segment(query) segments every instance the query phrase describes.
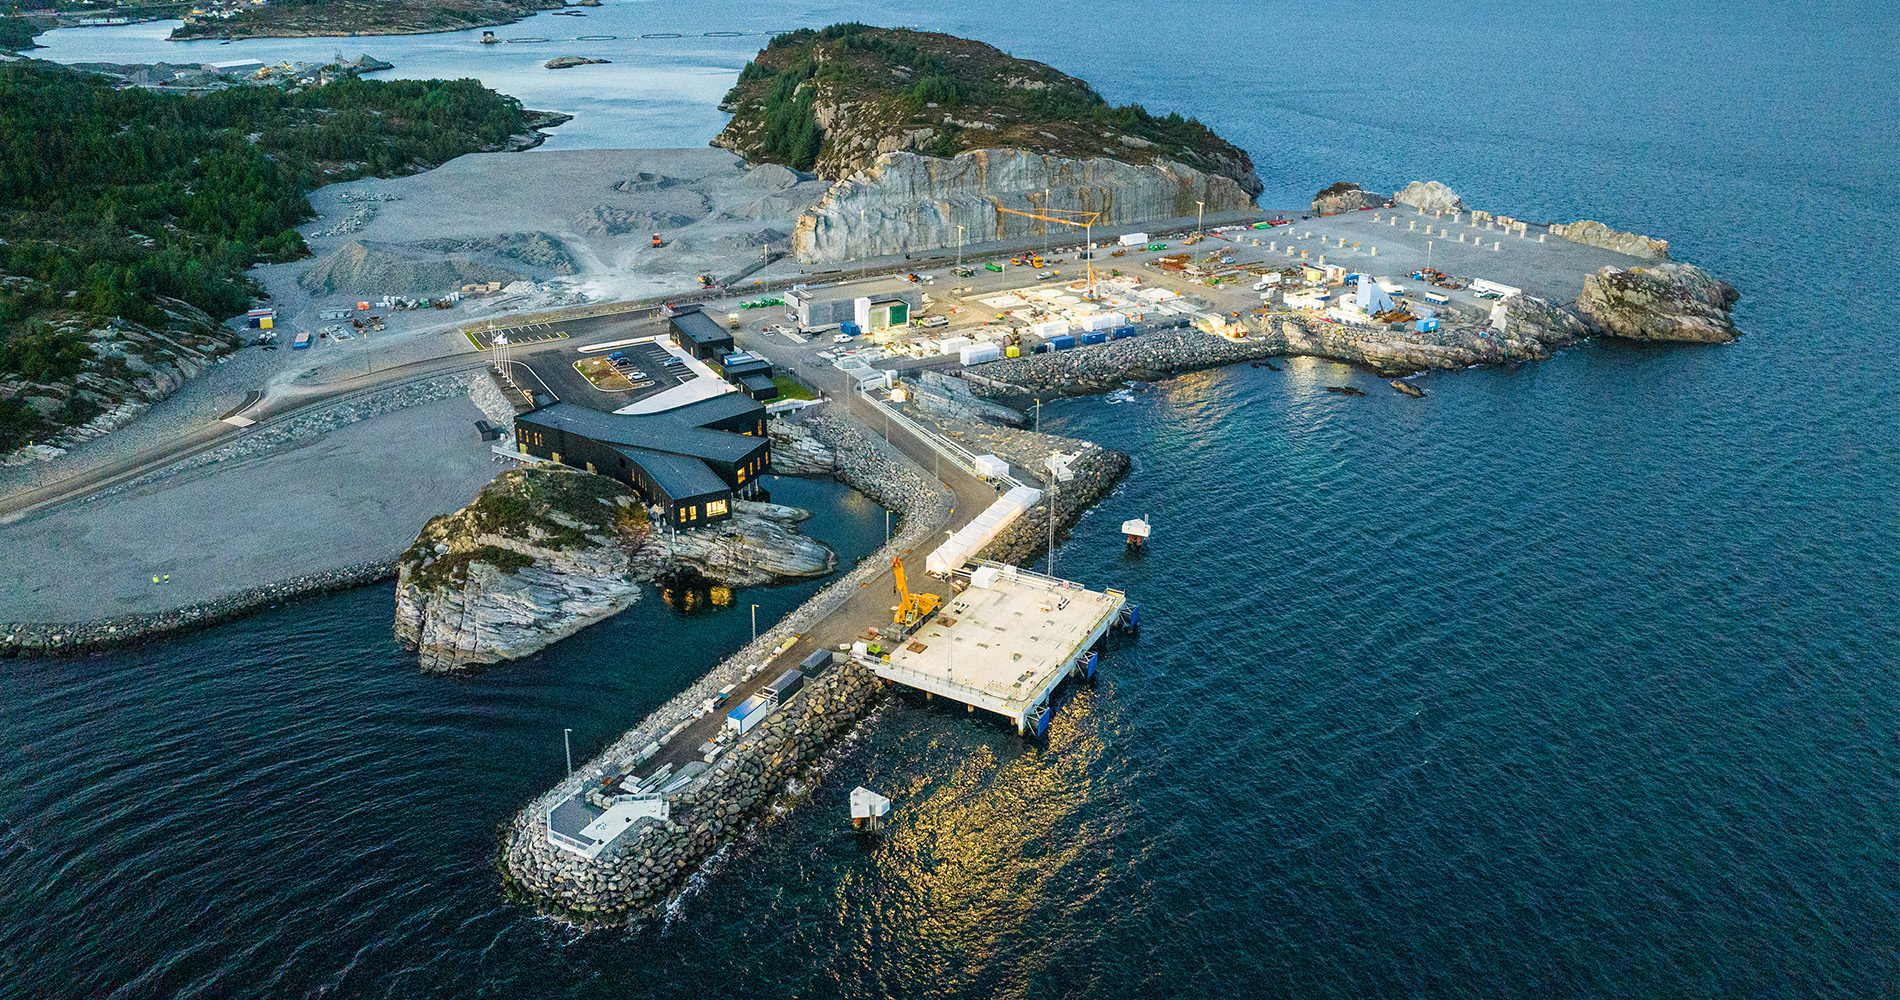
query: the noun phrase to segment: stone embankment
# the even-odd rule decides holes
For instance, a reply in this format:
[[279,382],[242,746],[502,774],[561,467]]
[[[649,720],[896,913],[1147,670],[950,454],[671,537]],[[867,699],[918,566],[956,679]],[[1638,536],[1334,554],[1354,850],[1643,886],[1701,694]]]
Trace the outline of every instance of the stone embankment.
[[132,615],[80,623],[0,623],[0,657],[48,654],[78,654],[121,645],[132,645],[178,632],[215,625],[242,616],[263,607],[274,606],[303,596],[347,590],[389,579],[397,573],[395,562],[373,562],[294,578],[155,614]]
[[[1053,506],[1058,544],[1087,509],[1108,495],[1126,474],[1131,464],[1127,455],[1092,442],[974,420],[913,413],[909,416],[975,453],[996,455],[1036,478],[1045,496],[1005,529],[978,555],[984,559],[1018,565],[1046,551],[1049,539],[1049,517]],[[1074,456],[1068,465],[1073,478],[1051,490],[1053,475],[1047,471],[1046,459],[1058,452]]]
[[770,444],[772,470],[775,474],[797,476],[818,476],[831,475],[837,473],[837,456],[830,447],[821,441],[802,423],[793,419],[778,418],[768,421],[767,432]]
[[1135,164],[1105,157],[1074,159],[1015,149],[985,149],[943,158],[900,152],[883,154],[872,166],[837,182],[819,203],[800,216],[792,241],[800,263],[835,263],[877,256],[938,250],[957,245],[960,227],[968,241],[1023,238],[1041,232],[1046,223],[997,211],[1001,207],[1036,213],[1045,205],[1080,206],[1102,213],[1095,225],[1105,227],[1195,216],[1200,201],[1209,215],[1254,209],[1251,196],[1235,179],[1170,161]]
[[892,556],[939,537],[954,503],[953,495],[895,449],[844,418],[821,414],[803,422],[813,437],[836,454],[838,478],[900,514],[893,540],[653,713],[551,791],[528,804],[503,828],[498,863],[510,887],[547,911],[586,926],[616,924],[657,914],[701,862],[754,826],[795,776],[809,775],[831,741],[864,717],[873,708],[880,688],[868,672],[845,662],[812,681],[787,710],[747,735],[694,782],[668,796],[670,819],[624,834],[609,853],[592,863],[549,845],[544,824],[547,810],[576,792],[623,773],[643,747],[702,712],[702,703],[726,685],[738,683],[783,642],[828,616],[884,570]]

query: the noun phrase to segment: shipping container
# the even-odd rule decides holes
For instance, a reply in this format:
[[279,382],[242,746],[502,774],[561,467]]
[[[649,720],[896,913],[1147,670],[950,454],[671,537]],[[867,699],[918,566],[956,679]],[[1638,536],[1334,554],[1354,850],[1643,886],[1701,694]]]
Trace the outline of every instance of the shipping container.
[[1120,236],[1119,241],[1121,246],[1126,247],[1142,246],[1149,242],[1149,236],[1145,233],[1133,233]]
[[1099,344],[1104,343],[1107,339],[1107,335],[1106,331],[1090,331],[1082,333],[1082,343],[1086,345]]
[[787,670],[776,679],[760,689],[758,697],[765,698],[775,706],[782,706],[789,698],[800,690],[804,683],[804,676],[800,670],[795,668]]
[[802,661],[799,670],[808,677],[818,677],[833,661],[834,655],[831,650],[821,649],[813,652]]
[[308,349],[312,344],[312,340],[311,335],[307,332],[300,332],[294,339],[292,345],[292,350],[299,350]]
[[858,323],[849,321],[840,323],[840,333],[845,336],[850,337],[854,337],[860,334],[861,329]]
[[1048,338],[1048,342],[1051,347],[1057,350],[1064,350],[1076,347],[1076,341],[1074,337],[1065,333],[1053,336]]
[[774,704],[761,695],[755,695],[745,700],[727,716],[725,727],[742,735],[765,719],[774,708]]
[[1113,339],[1121,339],[1135,336],[1138,331],[1134,326],[1124,326],[1113,331]]

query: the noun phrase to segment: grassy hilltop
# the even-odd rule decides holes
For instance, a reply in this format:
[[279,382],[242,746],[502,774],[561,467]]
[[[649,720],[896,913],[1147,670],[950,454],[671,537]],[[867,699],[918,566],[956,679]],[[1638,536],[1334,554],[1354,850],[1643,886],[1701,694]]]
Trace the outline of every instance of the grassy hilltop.
[[1153,115],[1138,105],[1112,106],[1084,82],[1041,63],[1015,58],[987,44],[944,34],[849,23],[779,35],[748,64],[720,106],[735,117],[714,143],[757,161],[776,162],[833,180],[870,165],[881,153],[900,150],[945,157],[970,149],[1014,148],[1067,157],[1107,157],[1135,164],[1167,159],[1236,179],[1253,196],[1262,189],[1249,156],[1193,118]]

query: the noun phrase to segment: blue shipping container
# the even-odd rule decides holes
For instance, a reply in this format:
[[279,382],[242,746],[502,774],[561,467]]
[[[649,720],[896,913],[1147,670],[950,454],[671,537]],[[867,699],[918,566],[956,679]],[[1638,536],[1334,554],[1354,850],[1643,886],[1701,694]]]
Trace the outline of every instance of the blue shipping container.
[[1097,344],[1104,343],[1107,339],[1107,333],[1104,331],[1089,331],[1082,334],[1082,344]]
[[1051,347],[1057,350],[1073,349],[1076,345],[1076,340],[1072,335],[1066,334],[1059,334],[1048,338],[1048,342]]
[[1031,353],[1034,354],[1040,354],[1047,353],[1049,349],[1048,344],[1037,344],[1032,346]]
[[860,326],[855,322],[843,322],[840,326],[840,332],[847,336],[856,336],[860,334]]
[[1135,336],[1137,332],[1136,328],[1132,326],[1124,326],[1113,331],[1113,339],[1121,339]]

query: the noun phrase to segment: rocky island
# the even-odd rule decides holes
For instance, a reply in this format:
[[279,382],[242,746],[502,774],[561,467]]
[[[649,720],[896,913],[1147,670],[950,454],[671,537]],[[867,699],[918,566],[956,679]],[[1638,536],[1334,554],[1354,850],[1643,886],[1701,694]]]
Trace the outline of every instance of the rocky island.
[[501,473],[467,508],[431,519],[399,561],[395,629],[397,639],[417,650],[423,671],[452,673],[529,654],[628,607],[639,598],[642,585],[682,571],[719,585],[740,586],[822,575],[835,566],[835,555],[820,542],[795,534],[795,526],[810,514],[782,505],[735,501],[734,517],[715,531],[655,533],[645,508],[630,487],[604,476],[556,466],[533,466]]
[[980,42],[937,33],[846,24],[780,35],[748,65],[721,106],[735,116],[713,143],[757,161],[778,163],[837,182],[825,200],[801,217],[793,246],[801,262],[829,263],[866,256],[931,250],[956,245],[959,232],[971,243],[1041,232],[1049,223],[1003,212],[1088,213],[1102,226],[1195,216],[1201,205],[1210,216],[1249,208],[1262,187],[1249,156],[1192,118],[1154,116],[1138,105],[1111,106],[1084,82],[1041,63],[1018,59]]

